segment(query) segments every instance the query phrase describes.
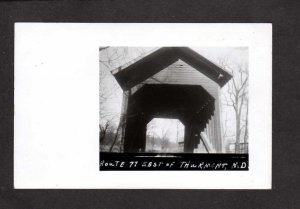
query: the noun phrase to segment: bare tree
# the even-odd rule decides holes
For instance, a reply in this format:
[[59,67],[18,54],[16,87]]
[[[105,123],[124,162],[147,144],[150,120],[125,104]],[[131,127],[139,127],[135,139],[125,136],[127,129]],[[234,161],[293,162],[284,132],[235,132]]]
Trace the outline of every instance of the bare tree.
[[155,120],[152,120],[151,122],[147,124],[147,131],[150,133],[148,134],[150,135],[146,136],[150,138],[151,149],[152,151],[154,150],[155,142],[155,130],[157,126],[155,122]]
[[228,124],[228,117],[226,112],[225,115],[223,130],[223,138],[225,139],[226,138],[228,133],[226,132],[228,132],[227,128]]
[[161,136],[161,150],[164,151],[168,148],[169,143],[169,139],[168,137],[169,133],[169,129],[165,128],[167,129],[162,129],[161,131],[162,135]]
[[247,147],[246,151],[244,148],[245,153],[246,152],[248,152],[248,148],[247,143],[248,145],[248,108],[249,110],[248,98],[245,99],[246,109],[245,124],[244,139],[245,146],[247,146]]
[[103,125],[100,124],[99,126],[100,130],[100,143],[102,143],[104,139],[108,129],[109,125],[109,121],[108,121]]
[[247,136],[248,128],[247,129],[248,123],[248,68],[247,64],[240,64],[236,65],[232,64],[230,65],[226,59],[220,59],[219,62],[220,65],[227,70],[229,70],[233,76],[231,80],[228,82],[227,89],[227,95],[224,95],[225,105],[229,106],[233,108],[235,113],[235,125],[236,123],[235,132],[236,132],[235,136],[236,140],[235,145],[236,149],[236,153],[240,153],[241,136],[244,131],[244,137],[243,141],[245,141],[245,137]]
[[106,135],[107,130],[111,127],[117,127],[115,131],[115,135],[111,141],[111,145],[109,150],[111,151],[115,145],[118,139],[118,135],[121,128],[122,124],[120,124],[122,120],[120,119],[121,115],[121,102],[115,102],[114,105],[119,104],[120,111],[115,111],[115,109],[111,109],[111,103],[115,97],[115,101],[119,99],[122,92],[120,87],[114,78],[110,71],[130,61],[134,58],[141,55],[141,54],[145,53],[143,49],[138,48],[120,47],[112,47],[106,46],[99,48],[100,55],[99,59],[100,65],[100,90],[99,94],[100,100],[100,143],[102,142]]

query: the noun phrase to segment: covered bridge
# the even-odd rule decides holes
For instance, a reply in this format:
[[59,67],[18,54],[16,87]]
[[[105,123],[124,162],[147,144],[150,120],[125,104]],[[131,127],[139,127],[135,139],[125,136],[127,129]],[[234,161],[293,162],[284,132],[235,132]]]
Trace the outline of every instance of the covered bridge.
[[146,138],[146,128],[148,123],[154,118],[160,118],[179,119],[185,127],[184,142],[184,152],[192,153],[202,141],[207,152],[222,152],[221,104],[220,97],[220,90],[231,78],[230,74],[196,52],[186,47],[162,47],[144,55],[112,71],[111,72],[123,90],[123,102],[122,106],[119,130],[119,135],[124,152],[142,152],[145,150]]

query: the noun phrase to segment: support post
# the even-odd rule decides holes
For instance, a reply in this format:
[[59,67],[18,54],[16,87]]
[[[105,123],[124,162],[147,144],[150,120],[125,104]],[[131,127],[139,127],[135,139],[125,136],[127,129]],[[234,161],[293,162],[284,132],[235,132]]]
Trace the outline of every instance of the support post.
[[121,110],[120,123],[120,133],[121,137],[120,144],[120,152],[124,153],[124,143],[125,133],[127,118],[128,103],[130,94],[130,90],[126,90],[128,91],[123,91],[122,106]]

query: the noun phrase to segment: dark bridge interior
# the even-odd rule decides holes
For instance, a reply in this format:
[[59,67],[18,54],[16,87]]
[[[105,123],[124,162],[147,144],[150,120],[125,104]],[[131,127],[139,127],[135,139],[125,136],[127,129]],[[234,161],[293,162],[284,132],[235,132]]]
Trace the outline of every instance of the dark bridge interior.
[[146,84],[134,94],[129,97],[124,145],[124,152],[144,152],[146,143],[146,125],[155,117],[179,119],[185,126],[184,145],[184,152],[192,152],[198,145],[200,141],[200,133],[205,128],[208,121],[214,113],[214,99],[202,86],[190,85],[153,84]]

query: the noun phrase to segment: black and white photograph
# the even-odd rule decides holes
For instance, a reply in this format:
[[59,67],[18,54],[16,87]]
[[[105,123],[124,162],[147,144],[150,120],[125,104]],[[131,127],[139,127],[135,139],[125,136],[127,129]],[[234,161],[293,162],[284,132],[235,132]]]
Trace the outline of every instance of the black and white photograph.
[[[272,28],[270,24],[92,24],[16,23],[15,28],[15,59],[14,184],[15,188],[107,188],[174,189],[178,188],[201,189],[225,189],[258,188],[265,189],[271,187],[271,179],[272,140],[271,136],[272,118],[272,73],[271,69],[272,53]],[[158,178],[162,181],[143,181]]]
[[12,1],[0,3],[1,29],[1,107],[1,165],[0,208],[72,208],[101,208],[106,209],[123,208],[190,208],[249,208],[254,209],[299,208],[299,142],[297,138],[299,130],[299,94],[297,90],[299,84],[297,63],[299,52],[299,3],[295,1],[184,1],[159,1],[135,2],[131,1],[69,2],[32,1],[28,2]]
[[[161,165],[153,168],[163,168],[162,164],[169,164],[179,169],[194,167],[211,170],[231,170],[233,165],[228,162],[233,158],[241,160],[240,164],[236,164],[235,169],[248,169],[248,145],[249,141],[248,124],[248,47],[242,47],[111,47],[99,47],[100,81],[99,95],[100,101],[100,129],[99,140],[101,156],[105,159],[100,162],[100,167],[106,168],[105,164],[111,164],[112,168],[120,167],[112,162],[105,162],[106,157],[112,157],[112,161],[116,161],[116,156],[128,156],[132,160],[132,156],[139,156],[149,160],[149,162],[137,162],[143,167],[154,167],[150,164],[154,162]],[[189,164],[185,162],[199,158],[197,160],[208,159],[207,163]],[[185,161],[169,162],[169,159],[185,158]],[[158,156],[168,160],[166,162],[156,160]]]

